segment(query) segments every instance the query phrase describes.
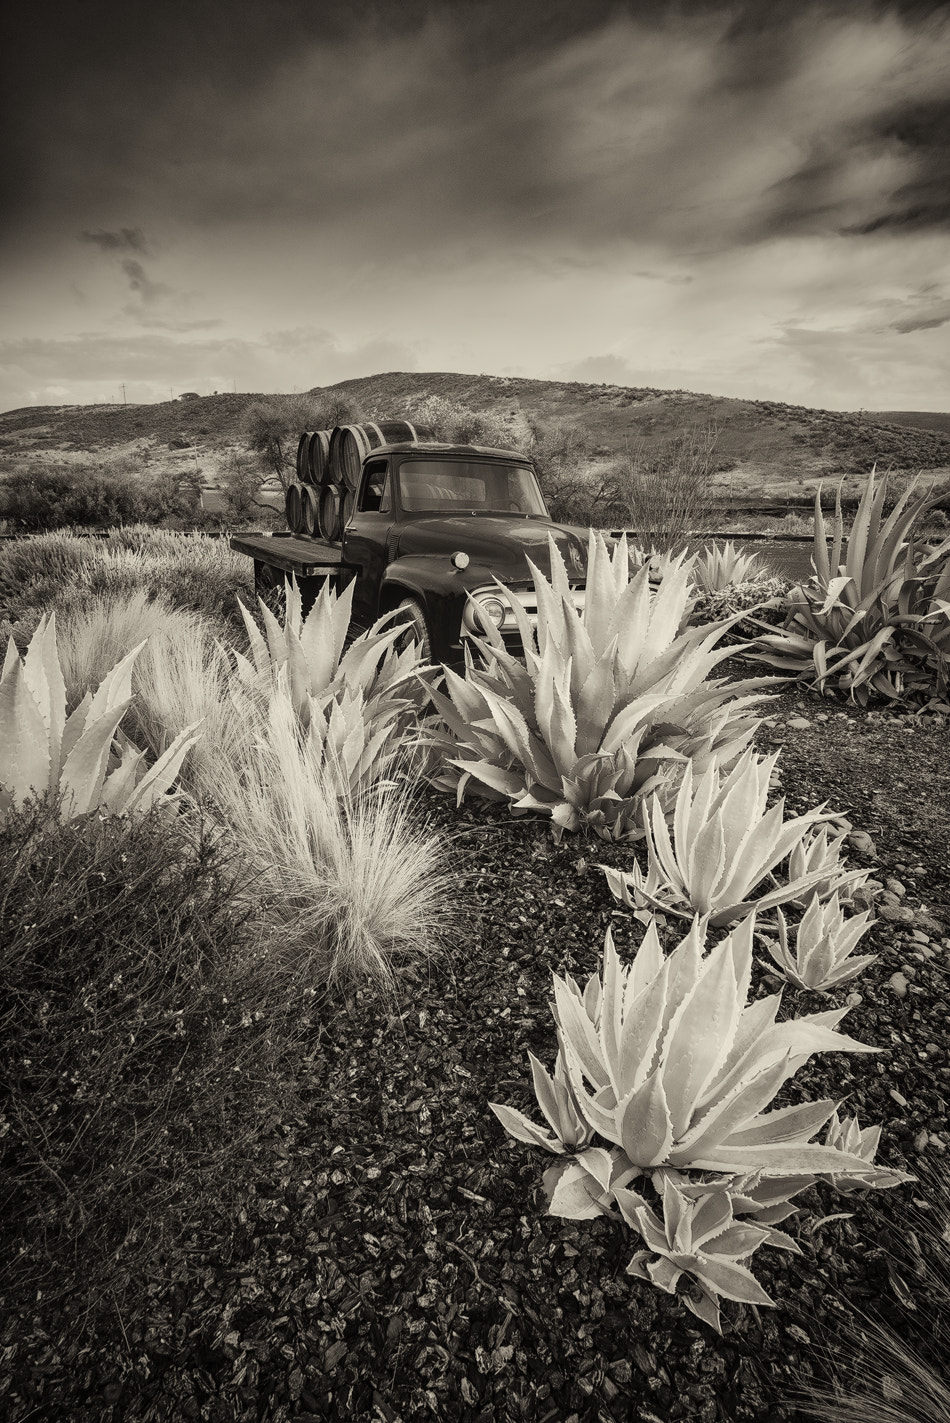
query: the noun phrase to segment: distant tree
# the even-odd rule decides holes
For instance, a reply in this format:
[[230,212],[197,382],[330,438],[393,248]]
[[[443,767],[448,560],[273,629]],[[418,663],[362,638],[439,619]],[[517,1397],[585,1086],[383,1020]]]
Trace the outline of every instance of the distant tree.
[[342,397],[331,395],[328,399],[310,394],[292,396],[275,395],[254,401],[245,410],[242,419],[242,431],[246,444],[264,469],[278,477],[285,488],[293,481],[299,435],[306,430],[328,429],[343,423],[351,423],[359,418],[354,406]]

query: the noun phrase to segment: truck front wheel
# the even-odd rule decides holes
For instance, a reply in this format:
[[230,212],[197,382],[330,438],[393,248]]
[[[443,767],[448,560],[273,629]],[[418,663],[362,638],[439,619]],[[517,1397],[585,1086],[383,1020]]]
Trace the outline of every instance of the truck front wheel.
[[418,644],[421,656],[426,661],[432,661],[432,642],[425,611],[422,605],[416,599],[408,598],[399,603],[397,610],[399,616],[396,621],[406,625],[406,632],[397,642],[396,646],[400,651],[412,641]]

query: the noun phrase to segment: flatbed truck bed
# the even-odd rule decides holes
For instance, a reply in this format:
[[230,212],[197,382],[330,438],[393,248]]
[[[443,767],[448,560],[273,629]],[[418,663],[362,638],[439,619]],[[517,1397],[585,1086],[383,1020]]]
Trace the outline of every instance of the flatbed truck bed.
[[230,547],[257,560],[264,559],[270,564],[303,577],[316,577],[339,572],[344,565],[342,548],[314,537],[301,537],[288,532],[279,531],[272,533],[249,534],[230,537]]

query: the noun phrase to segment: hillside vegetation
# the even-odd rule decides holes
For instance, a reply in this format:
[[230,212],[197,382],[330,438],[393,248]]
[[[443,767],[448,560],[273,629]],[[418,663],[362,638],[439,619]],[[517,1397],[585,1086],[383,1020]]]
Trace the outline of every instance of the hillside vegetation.
[[[323,403],[345,401],[364,418],[396,418],[434,398],[481,412],[522,432],[572,431],[577,465],[599,476],[631,453],[647,463],[662,459],[670,444],[687,431],[715,432],[712,479],[724,497],[808,500],[819,482],[843,478],[856,488],[876,461],[878,469],[950,479],[950,414],[922,412],[842,413],[765,401],[740,400],[682,391],[446,373],[387,373],[346,381],[308,392]],[[0,414],[0,472],[29,459],[79,461],[94,455],[135,458],[150,469],[215,480],[238,451],[246,450],[241,427],[250,406],[275,397],[227,392],[146,405],[32,407]]]

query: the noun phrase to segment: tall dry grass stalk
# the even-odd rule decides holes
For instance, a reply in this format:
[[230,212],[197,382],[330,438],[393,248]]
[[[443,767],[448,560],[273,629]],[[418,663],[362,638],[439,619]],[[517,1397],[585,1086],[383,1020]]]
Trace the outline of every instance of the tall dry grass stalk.
[[341,778],[315,742],[301,736],[290,697],[278,692],[268,700],[265,716],[249,697],[246,710],[257,718],[255,732],[241,757],[235,757],[226,743],[210,744],[200,799],[257,870],[253,893],[268,919],[280,928],[272,958],[275,975],[291,974],[296,983],[314,987],[334,982],[371,981],[384,988],[393,986],[397,964],[428,958],[440,947],[448,928],[446,905],[457,898],[457,887],[446,867],[443,840],[420,823],[413,807],[413,787],[406,779],[341,794]]
[[[916,1166],[920,1179],[906,1214],[898,1225],[882,1233],[884,1263],[890,1287],[885,1293],[897,1297],[902,1323],[895,1325],[879,1317],[873,1304],[870,1313],[848,1310],[837,1329],[832,1330],[820,1352],[832,1386],[824,1386],[811,1379],[789,1394],[787,1401],[814,1423],[945,1423],[950,1417],[950,1172],[945,1162]],[[914,1301],[927,1303],[924,1313]]]
[[659,454],[650,457],[641,443],[627,452],[617,471],[616,482],[621,491],[629,527],[648,533],[658,551],[678,552],[686,548],[691,534],[710,532],[715,528],[716,516],[712,478],[716,468],[716,448],[719,432],[714,426],[687,428],[668,443]]

